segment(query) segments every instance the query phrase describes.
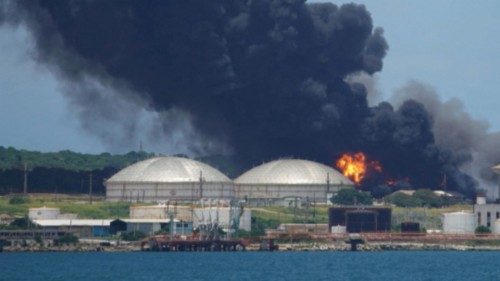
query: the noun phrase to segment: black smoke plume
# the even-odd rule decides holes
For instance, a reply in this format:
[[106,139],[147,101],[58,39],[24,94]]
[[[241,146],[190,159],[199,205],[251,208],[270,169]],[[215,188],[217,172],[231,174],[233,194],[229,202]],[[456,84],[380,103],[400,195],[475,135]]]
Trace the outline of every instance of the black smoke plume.
[[370,14],[363,5],[306,4],[304,0],[289,0],[139,1],[132,0],[114,1],[21,1],[3,2],[0,19],[11,24],[25,24],[34,36],[37,60],[52,67],[67,86],[67,97],[79,111],[83,124],[107,139],[117,135],[95,125],[107,120],[120,125],[118,129],[127,132],[120,137],[130,139],[138,130],[132,105],[157,113],[153,138],[181,141],[192,149],[192,153],[231,151],[243,169],[274,158],[291,156],[315,160],[331,165],[342,152],[363,151],[384,165],[384,178],[407,179],[412,186],[438,188],[446,174],[448,187],[471,195],[475,184],[472,178],[459,171],[459,166],[471,159],[463,159],[437,145],[433,129],[433,118],[423,104],[413,100],[404,101],[397,109],[385,102],[373,107],[368,106],[366,88],[360,83],[353,82],[349,77],[358,74],[371,75],[381,70],[388,47],[381,28],[374,28]]

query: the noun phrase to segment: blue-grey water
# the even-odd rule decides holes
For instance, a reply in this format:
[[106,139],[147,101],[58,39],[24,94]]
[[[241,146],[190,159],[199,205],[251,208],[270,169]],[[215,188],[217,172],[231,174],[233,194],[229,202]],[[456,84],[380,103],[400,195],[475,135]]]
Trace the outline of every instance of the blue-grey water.
[[191,253],[154,253],[150,252],[128,253],[0,253],[0,280],[41,280],[45,281],[68,280],[94,280],[98,281],[113,280],[127,281],[132,280],[197,280],[315,280],[496,280],[500,280],[500,252],[430,252],[273,252]]

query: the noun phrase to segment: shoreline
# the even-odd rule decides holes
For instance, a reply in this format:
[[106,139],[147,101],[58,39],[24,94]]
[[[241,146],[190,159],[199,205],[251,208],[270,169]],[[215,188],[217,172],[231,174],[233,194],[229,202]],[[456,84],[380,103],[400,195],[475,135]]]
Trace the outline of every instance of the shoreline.
[[[500,246],[486,245],[469,245],[457,243],[440,244],[438,243],[400,242],[374,242],[359,245],[357,251],[362,252],[399,251],[494,251],[500,251]],[[2,253],[25,253],[30,252],[34,253],[51,252],[105,252],[109,253],[114,252],[150,252],[141,250],[140,244],[132,243],[126,245],[114,246],[102,246],[90,243],[81,243],[73,245],[51,246],[29,245],[31,246],[5,246]],[[332,242],[299,242],[297,243],[276,243],[279,247],[276,252],[350,252],[350,245],[344,243]],[[255,252],[259,251],[259,244],[250,244],[243,252]]]

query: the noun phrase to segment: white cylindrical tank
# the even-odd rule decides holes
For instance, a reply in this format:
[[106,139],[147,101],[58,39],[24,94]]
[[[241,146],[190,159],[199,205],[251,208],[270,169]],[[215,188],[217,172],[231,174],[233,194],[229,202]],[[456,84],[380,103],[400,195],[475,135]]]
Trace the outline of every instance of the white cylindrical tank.
[[336,234],[342,234],[346,233],[346,227],[344,226],[338,225],[336,226],[332,226],[331,229],[331,233]]
[[58,208],[53,208],[45,207],[46,206],[39,208],[30,208],[29,211],[28,215],[31,220],[42,219],[58,219],[60,215],[60,209]]
[[495,234],[500,234],[500,219],[498,219],[494,222],[492,232]]
[[474,233],[476,226],[474,213],[470,212],[461,211],[459,212],[452,212],[444,214],[443,223],[443,232],[449,234],[470,234]]
[[169,205],[159,204],[161,205],[145,206],[131,206],[129,210],[130,218],[135,219],[168,219],[171,213],[175,214],[175,218],[180,220],[187,221],[192,221],[192,209],[188,206],[179,206]]

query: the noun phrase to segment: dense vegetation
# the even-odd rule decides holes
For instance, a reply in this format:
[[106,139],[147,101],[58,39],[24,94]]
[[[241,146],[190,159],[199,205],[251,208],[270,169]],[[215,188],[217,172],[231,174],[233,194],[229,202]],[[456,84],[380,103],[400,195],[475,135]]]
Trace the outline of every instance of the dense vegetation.
[[491,229],[485,226],[481,225],[482,226],[479,226],[475,229],[475,233],[480,234],[486,234],[491,233]]
[[[154,156],[154,153],[140,152],[131,152],[120,155],[112,155],[108,153],[102,153],[97,155],[77,153],[66,150],[58,152],[50,152],[46,153],[24,150],[18,150],[11,147],[7,148],[0,146],[0,194],[21,193],[23,189],[25,164],[29,173],[27,179],[29,193],[58,193],[77,194],[88,193],[89,188],[90,174],[92,174],[93,194],[101,195],[105,193],[104,181],[118,171],[123,168],[134,163]],[[241,171],[230,157],[218,155],[213,155],[197,159],[217,168],[230,177],[235,177]],[[177,155],[185,157],[185,155]]]
[[370,205],[373,203],[373,199],[371,195],[367,192],[360,191],[353,188],[348,188],[346,189],[342,189],[334,196],[331,198],[332,203],[342,205]]
[[458,199],[446,196],[442,196],[435,194],[432,190],[428,189],[418,189],[411,195],[406,194],[401,192],[397,192],[390,195],[386,197],[386,201],[399,207],[427,207],[436,208],[448,206],[455,204],[460,203]]
[[77,153],[65,150],[65,151],[45,153],[25,150],[18,150],[12,147],[6,148],[0,146],[0,194],[15,193],[19,193],[23,191],[24,176],[24,169],[26,164],[28,172],[27,180],[28,184],[28,192],[33,193],[47,192],[72,193],[87,193],[91,174],[92,174],[93,193],[98,194],[104,194],[104,187],[103,183],[105,179],[110,177],[120,169],[135,162],[145,159],[154,155],[144,152],[131,152],[121,155],[112,155],[108,153],[104,153],[97,155]]
[[71,171],[88,171],[101,170],[107,168],[121,168],[136,162],[153,156],[153,154],[142,152],[131,152],[121,155],[112,155],[108,153],[103,153],[96,155],[78,153],[66,150],[58,152],[50,152],[46,153],[24,150],[18,150],[11,147],[7,148],[0,146],[0,170],[9,170],[14,169],[23,170],[26,163],[30,171],[35,168],[60,169]]

